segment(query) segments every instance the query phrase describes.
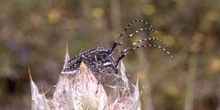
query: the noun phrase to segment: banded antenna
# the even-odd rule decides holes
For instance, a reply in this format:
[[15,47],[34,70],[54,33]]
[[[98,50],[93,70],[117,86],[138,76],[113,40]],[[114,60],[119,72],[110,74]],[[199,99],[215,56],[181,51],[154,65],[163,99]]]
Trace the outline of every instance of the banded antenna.
[[166,52],[171,58],[172,60],[173,58],[173,57],[170,52],[166,50],[163,46],[164,45],[161,46],[153,44],[145,44],[136,46],[137,44],[147,41],[157,41],[161,42],[161,40],[157,38],[144,38],[146,39],[139,40],[135,42],[130,46],[125,49],[121,52],[119,57],[116,61],[116,63],[115,67],[117,67],[118,64],[121,59],[125,57],[128,53],[133,51],[139,48],[149,47],[153,47],[157,48],[162,49],[162,51]]
[[[157,31],[154,30],[152,25],[151,25],[147,22],[143,20],[135,20],[131,22],[130,22],[124,29],[121,33],[117,40],[115,41],[112,47],[112,51],[113,53],[114,49],[122,44],[122,42],[119,42],[120,39],[125,33],[129,28],[131,26],[135,23],[140,22],[145,24],[149,26],[146,28],[141,28],[138,32],[138,30],[133,33],[134,34],[138,33],[139,32],[144,30],[148,30],[152,32],[153,32],[155,38],[156,36],[157,38]],[[129,38],[133,36],[131,33],[128,37]]]

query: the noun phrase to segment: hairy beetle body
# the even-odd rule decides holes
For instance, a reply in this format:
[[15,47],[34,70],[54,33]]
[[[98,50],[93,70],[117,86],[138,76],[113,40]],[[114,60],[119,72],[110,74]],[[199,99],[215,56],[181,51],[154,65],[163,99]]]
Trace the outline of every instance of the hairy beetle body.
[[73,58],[69,60],[67,64],[67,68],[64,68],[63,72],[74,71],[76,71],[79,67],[81,62],[83,61],[86,65],[87,67],[91,69],[92,72],[97,73],[97,74],[102,72],[107,68],[111,68],[115,70],[116,70],[115,64],[116,60],[112,55],[112,49],[110,48],[99,47],[97,48],[91,49],[83,52],[78,55],[74,56]]

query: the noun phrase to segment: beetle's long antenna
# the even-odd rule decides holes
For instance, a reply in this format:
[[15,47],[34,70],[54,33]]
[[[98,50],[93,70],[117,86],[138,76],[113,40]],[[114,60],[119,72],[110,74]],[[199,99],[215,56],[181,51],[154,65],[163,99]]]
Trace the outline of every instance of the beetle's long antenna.
[[122,42],[119,42],[120,39],[125,33],[129,28],[131,26],[135,23],[140,22],[145,24],[149,27],[145,28],[141,28],[141,29],[136,31],[132,34],[129,35],[128,38],[132,37],[133,35],[139,32],[144,30],[148,30],[152,32],[153,32],[153,33],[156,38],[157,34],[157,31],[154,30],[152,25],[151,25],[147,22],[143,20],[135,20],[131,22],[124,28],[124,29],[121,33],[118,38],[114,43],[112,47],[112,51],[113,53],[114,49],[122,44]]

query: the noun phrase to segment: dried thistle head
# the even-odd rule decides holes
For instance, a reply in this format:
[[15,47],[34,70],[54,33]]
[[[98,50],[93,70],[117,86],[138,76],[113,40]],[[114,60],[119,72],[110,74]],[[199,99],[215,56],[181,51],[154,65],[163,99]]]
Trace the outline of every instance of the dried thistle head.
[[[140,109],[139,95],[138,84],[135,85],[129,82],[127,76],[125,72],[125,66],[121,61],[118,66],[120,74],[119,75],[120,81],[120,85],[107,85],[113,89],[113,91],[105,88],[106,84],[99,82],[100,78],[95,75],[87,66],[84,62],[81,62],[79,69],[75,71],[61,72],[52,99],[48,99],[45,97],[45,93],[40,93],[37,87],[33,81],[30,74],[31,87],[32,99],[32,110],[112,110],[125,109],[123,110],[130,109],[134,110],[136,109]],[[65,69],[69,60],[68,48],[65,57],[63,69],[64,67]],[[106,94],[110,92],[112,94]],[[112,80],[111,78],[110,76],[110,80]]]
[[[95,76],[87,66],[82,62],[79,69],[75,73],[67,74],[61,74],[60,76],[54,92],[53,98],[49,100],[45,97],[44,93],[40,94],[37,87],[34,83],[31,77],[30,76],[31,81],[32,99],[32,109],[35,110],[43,109],[44,110],[69,110],[67,109],[76,110],[104,110],[133,109],[140,109],[139,94],[138,85],[132,85],[135,89],[131,91],[129,87],[130,86],[125,86],[124,88],[120,88],[121,94],[118,94],[119,90],[118,88],[115,88],[115,92],[114,94],[117,98],[113,100],[111,95],[107,95],[105,90],[102,84],[98,82],[97,78]],[[124,80],[128,78],[122,78],[125,85],[128,85],[126,81]],[[124,71],[125,68],[120,68],[121,72],[125,72]],[[122,62],[121,64],[120,62],[121,66],[123,66]]]

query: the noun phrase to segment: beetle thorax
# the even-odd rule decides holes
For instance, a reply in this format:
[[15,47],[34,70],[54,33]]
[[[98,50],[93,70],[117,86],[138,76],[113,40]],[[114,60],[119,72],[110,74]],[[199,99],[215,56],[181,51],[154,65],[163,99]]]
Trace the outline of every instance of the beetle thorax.
[[73,71],[78,69],[81,62],[84,61],[87,66],[87,67],[91,69],[91,71],[95,72],[96,73],[101,73],[109,69],[111,69],[115,70],[116,61],[114,57],[112,55],[112,50],[109,48],[100,47],[92,49],[83,52],[78,55],[77,55],[68,61],[67,68],[64,69],[64,71]]

